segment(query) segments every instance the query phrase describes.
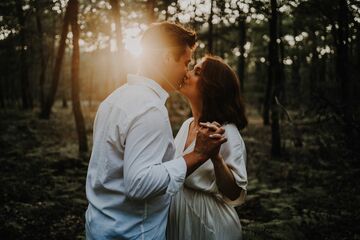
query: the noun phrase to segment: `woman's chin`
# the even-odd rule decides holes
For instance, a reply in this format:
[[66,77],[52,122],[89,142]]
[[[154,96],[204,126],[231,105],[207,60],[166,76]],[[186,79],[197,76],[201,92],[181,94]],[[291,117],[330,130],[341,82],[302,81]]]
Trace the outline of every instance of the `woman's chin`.
[[186,88],[186,84],[185,86],[183,85],[179,90],[179,91],[181,94],[182,95],[186,97],[187,97],[188,94],[186,93],[188,93]]

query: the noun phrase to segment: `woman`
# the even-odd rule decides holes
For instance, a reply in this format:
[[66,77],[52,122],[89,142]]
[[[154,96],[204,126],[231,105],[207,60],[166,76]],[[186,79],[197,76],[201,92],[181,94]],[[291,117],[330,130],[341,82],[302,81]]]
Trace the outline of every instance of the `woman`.
[[234,207],[240,205],[244,200],[246,192],[247,174],[245,165],[246,159],[246,153],[245,146],[239,131],[247,125],[247,121],[239,87],[239,81],[232,69],[219,58],[207,56],[189,72],[187,80],[185,79],[180,91],[188,100],[191,106],[193,117],[184,122],[177,135],[175,141],[178,155],[184,155],[193,150],[195,143],[196,132],[200,127],[199,122],[211,122],[224,126],[227,142],[222,145],[217,154],[210,159],[188,176],[182,189],[173,197],[170,209],[167,231],[167,238],[171,240],[182,239],[205,240],[217,239],[222,240],[241,239],[241,225]]

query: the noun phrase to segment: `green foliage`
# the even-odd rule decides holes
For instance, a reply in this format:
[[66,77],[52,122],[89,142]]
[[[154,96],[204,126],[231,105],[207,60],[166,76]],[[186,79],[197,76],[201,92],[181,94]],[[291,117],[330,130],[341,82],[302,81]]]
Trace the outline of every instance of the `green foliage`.
[[[353,152],[347,150],[338,138],[330,137],[336,123],[332,122],[321,122],[322,127],[310,124],[301,125],[303,148],[294,146],[289,125],[283,125],[284,139],[287,143],[285,157],[278,159],[271,159],[269,154],[270,142],[270,130],[256,123],[260,120],[255,109],[250,109],[250,125],[242,134],[247,148],[248,156],[247,169],[249,177],[248,192],[245,204],[237,208],[242,225],[244,239],[277,239],[281,240],[302,239],[360,239],[360,201],[358,176],[360,172],[360,166],[356,163],[357,159]],[[68,120],[71,116],[71,110],[56,108],[54,117],[51,121],[39,120],[34,113],[15,111],[0,112],[0,132],[0,177],[2,184],[0,191],[0,231],[0,239],[84,239],[84,214],[87,204],[85,193],[85,181],[88,159],[84,160],[78,158],[74,123]],[[184,104],[182,114],[173,115],[174,132],[189,113]],[[87,122],[92,123],[95,113],[86,111]],[[174,108],[181,110],[181,106],[175,105]],[[323,141],[318,141],[318,136],[322,136]],[[314,122],[311,118],[305,121]],[[171,96],[175,99],[180,96]]]
[[[77,157],[77,147],[75,137],[69,138],[66,133],[66,128],[73,129],[72,123],[68,126],[60,124],[66,123],[63,118],[52,121],[44,130],[44,121],[38,120],[34,114],[22,114],[12,111],[5,114],[1,113],[0,129],[2,133],[0,137],[0,162],[2,166],[0,171],[2,187],[0,189],[0,232],[0,239],[83,239],[84,214],[87,204],[85,196],[84,187],[87,167],[87,163]],[[72,139],[71,147],[66,146],[66,142]],[[56,125],[56,128],[50,128],[51,125]],[[63,117],[67,118],[68,113]]]

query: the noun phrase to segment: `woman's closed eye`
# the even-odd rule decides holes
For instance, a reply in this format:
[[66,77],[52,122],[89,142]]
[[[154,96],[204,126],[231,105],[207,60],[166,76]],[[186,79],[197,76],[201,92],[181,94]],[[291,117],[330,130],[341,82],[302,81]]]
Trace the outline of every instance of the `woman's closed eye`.
[[197,76],[199,76],[201,72],[201,69],[198,67],[197,66],[194,70],[194,74]]

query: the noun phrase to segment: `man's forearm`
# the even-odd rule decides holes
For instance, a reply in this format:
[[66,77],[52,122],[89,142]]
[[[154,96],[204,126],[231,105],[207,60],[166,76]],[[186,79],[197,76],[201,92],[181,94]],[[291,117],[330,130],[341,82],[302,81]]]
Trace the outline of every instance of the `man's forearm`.
[[192,152],[190,153],[183,156],[183,157],[186,163],[187,167],[187,172],[186,176],[188,176],[200,166],[208,159],[207,156],[201,154],[196,152]]

